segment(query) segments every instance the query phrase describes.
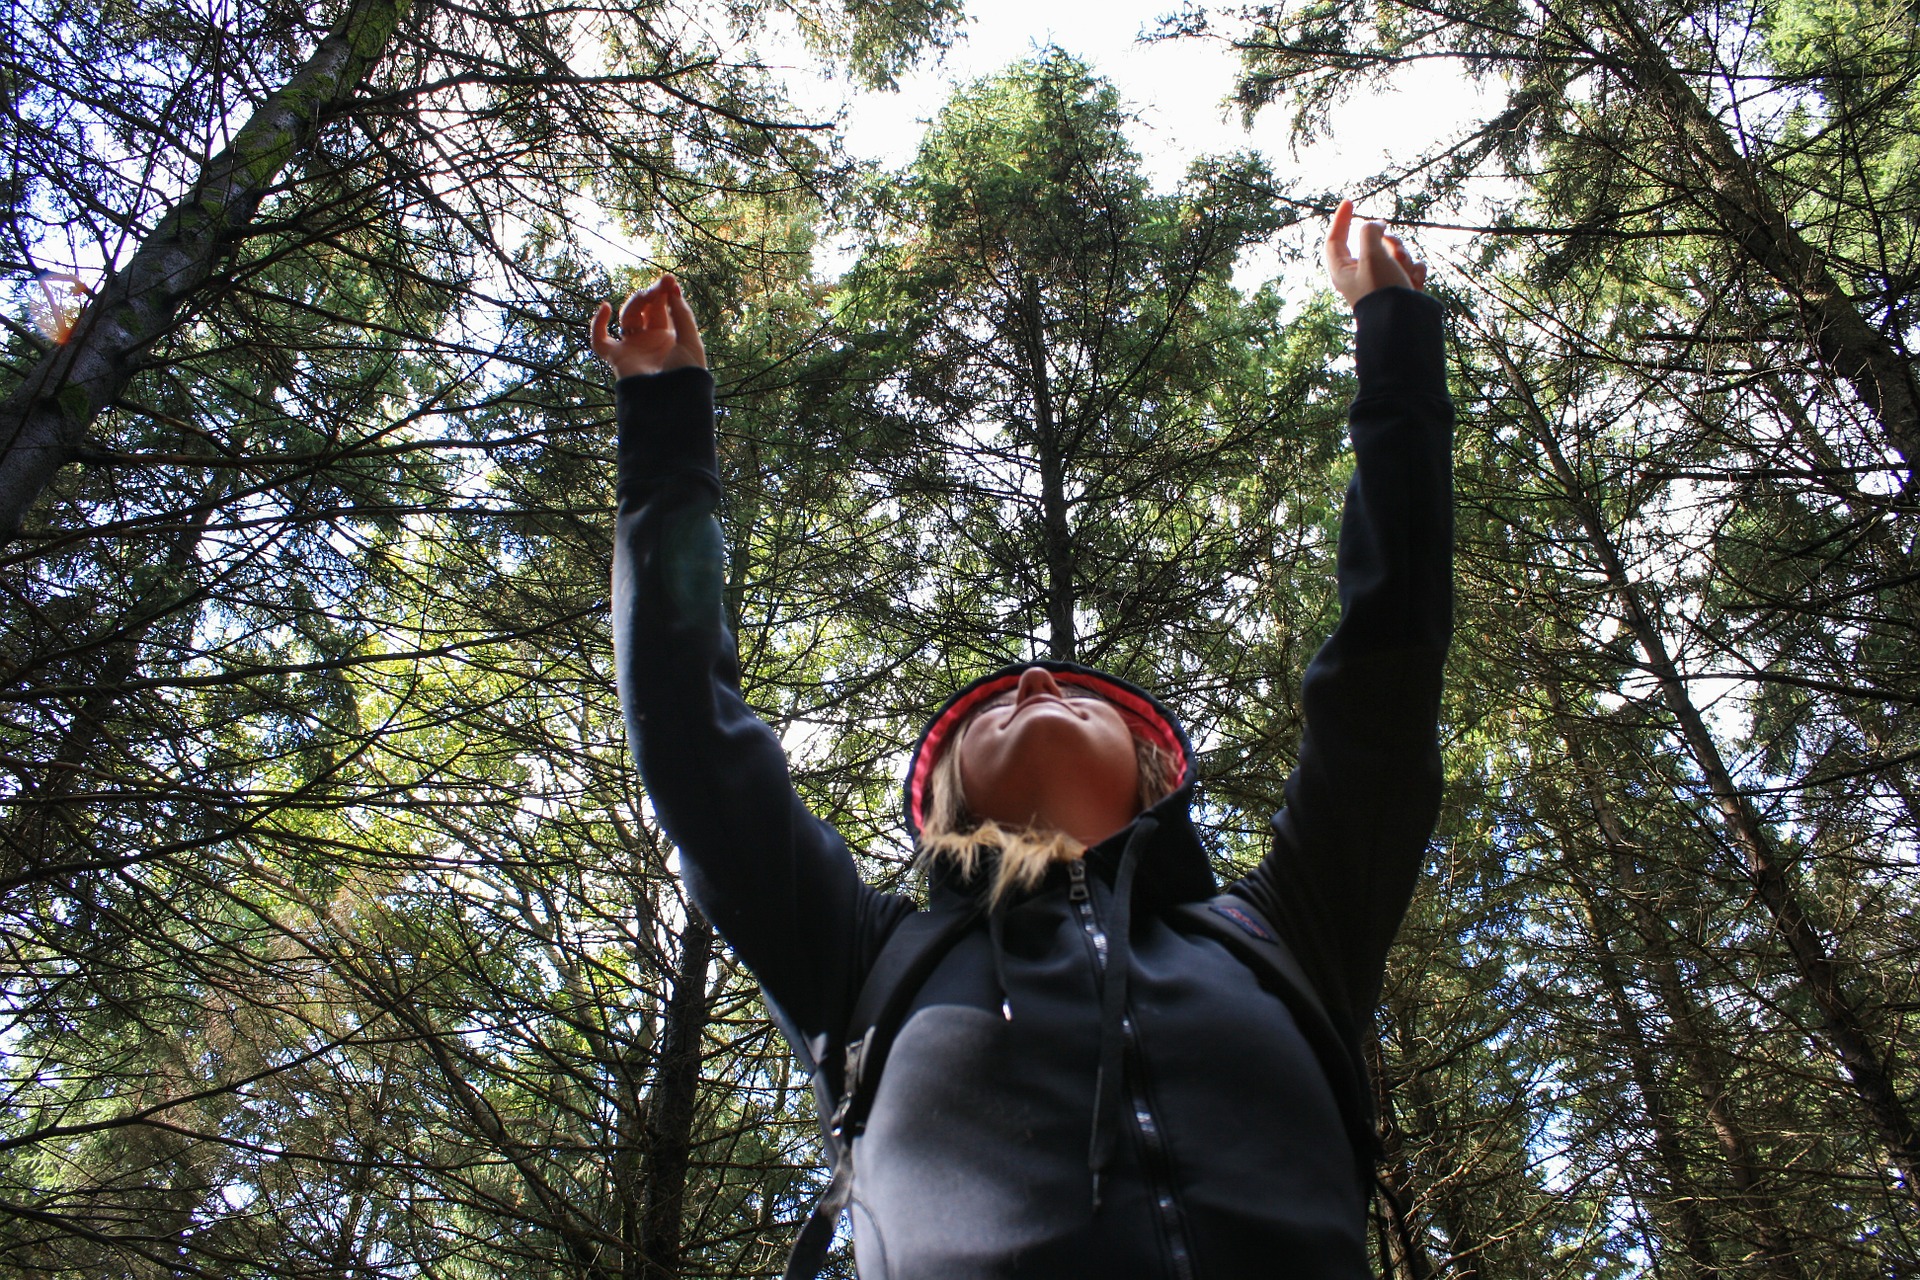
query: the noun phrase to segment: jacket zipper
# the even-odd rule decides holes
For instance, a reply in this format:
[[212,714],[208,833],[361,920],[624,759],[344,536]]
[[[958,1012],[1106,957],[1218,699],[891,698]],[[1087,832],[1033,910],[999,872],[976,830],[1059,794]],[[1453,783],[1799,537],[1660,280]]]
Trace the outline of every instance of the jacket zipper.
[[[1123,1010],[1122,1024],[1124,1055],[1133,1067],[1129,1107],[1147,1158],[1143,1162],[1148,1179],[1148,1188],[1172,1261],[1175,1280],[1194,1280],[1191,1254],[1171,1180],[1171,1163],[1162,1128],[1144,1088],[1144,1060],[1140,1053],[1130,1013]],[[1108,941],[1094,907],[1083,858],[1069,862],[1069,901],[1073,903],[1092,950],[1098,972],[1104,975],[1108,956]]]

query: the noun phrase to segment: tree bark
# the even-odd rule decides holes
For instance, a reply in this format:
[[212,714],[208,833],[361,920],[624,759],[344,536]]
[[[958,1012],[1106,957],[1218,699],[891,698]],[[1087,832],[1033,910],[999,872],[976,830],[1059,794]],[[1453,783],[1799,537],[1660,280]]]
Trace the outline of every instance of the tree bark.
[[1675,131],[1676,159],[1693,172],[1694,194],[1744,256],[1767,273],[1796,306],[1808,338],[1822,361],[1847,384],[1878,421],[1911,476],[1920,460],[1920,385],[1911,362],[1863,317],[1858,305],[1829,269],[1823,255],[1796,230],[1768,192],[1754,163],[1737,149],[1725,129],[1626,2],[1604,0],[1597,9],[1625,64],[1621,69],[1637,89],[1665,110]]
[[1041,302],[1037,280],[1030,275],[1022,278],[1022,329],[1033,398],[1035,436],[1040,471],[1046,576],[1046,602],[1049,631],[1048,656],[1054,660],[1073,661],[1077,650],[1073,541],[1065,489],[1065,464],[1052,397]]
[[1628,864],[1615,874],[1637,920],[1637,931],[1648,942],[1648,959],[1656,985],[1697,1088],[1717,1147],[1733,1182],[1741,1214],[1752,1226],[1753,1242],[1773,1280],[1800,1280],[1803,1275],[1789,1234],[1779,1216],[1759,1158],[1733,1104],[1732,1093],[1714,1049],[1723,1038],[1718,1028],[1711,1025],[1692,997],[1668,948],[1666,925],[1652,910],[1638,886],[1638,868],[1631,868],[1632,854],[1624,849],[1616,852],[1616,862]]
[[[1823,488],[1822,495],[1845,511],[1857,530],[1862,545],[1880,559],[1876,587],[1891,597],[1880,616],[1892,620],[1920,620],[1920,560],[1896,538],[1888,512],[1865,500],[1857,489],[1837,483]],[[1920,781],[1913,752],[1915,736],[1909,722],[1887,702],[1864,696],[1850,699],[1846,714],[1867,744],[1863,761],[1884,777],[1901,800],[1909,829],[1920,832]],[[1778,376],[1764,379],[1774,406],[1795,427],[1795,434],[1821,471],[1830,476],[1846,476],[1848,467],[1791,388]]]
[[0,547],[16,538],[28,513],[60,467],[73,458],[99,415],[117,401],[152,349],[173,327],[184,303],[208,284],[218,266],[251,225],[262,201],[289,163],[313,143],[323,123],[348,99],[385,52],[411,0],[357,0],[288,82],[264,101],[223,150],[207,162],[194,186],[164,214],[125,266],[111,274],[64,341],[51,347],[0,405]]
[[699,1083],[702,1041],[708,1017],[707,981],[714,940],[712,926],[690,905],[672,992],[666,1006],[653,1084],[646,1110],[643,1173],[640,1202],[639,1280],[678,1280],[682,1270],[684,1206],[696,1097]]
[[1385,1060],[1378,1037],[1370,1037],[1365,1046],[1382,1140],[1382,1158],[1377,1172],[1380,1185],[1375,1197],[1384,1227],[1380,1240],[1381,1258],[1393,1280],[1432,1280],[1434,1269],[1409,1214],[1414,1194],[1415,1175],[1406,1153],[1405,1135],[1396,1121],[1393,1089],[1386,1077]]
[[[1446,1156],[1453,1173],[1442,1177],[1430,1168],[1423,1171],[1435,1186],[1429,1198],[1435,1211],[1430,1215],[1446,1236],[1448,1255],[1442,1273],[1450,1280],[1481,1280],[1486,1245],[1471,1221],[1474,1207],[1460,1185],[1466,1170],[1458,1148],[1454,1147]],[[1428,1074],[1414,1070],[1405,1080],[1404,1089],[1415,1124],[1424,1132],[1434,1134],[1442,1132],[1442,1125]]]

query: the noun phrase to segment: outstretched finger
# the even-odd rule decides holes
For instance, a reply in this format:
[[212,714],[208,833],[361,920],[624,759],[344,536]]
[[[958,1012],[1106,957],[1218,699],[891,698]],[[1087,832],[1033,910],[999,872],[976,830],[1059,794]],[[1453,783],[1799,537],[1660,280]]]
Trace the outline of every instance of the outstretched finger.
[[590,346],[593,351],[604,358],[610,357],[614,345],[609,332],[609,324],[612,314],[612,308],[609,302],[601,301],[596,309],[590,321]]
[[1330,269],[1337,269],[1349,266],[1355,261],[1348,244],[1354,206],[1351,199],[1345,199],[1337,206],[1330,223],[1325,245],[1325,258]]

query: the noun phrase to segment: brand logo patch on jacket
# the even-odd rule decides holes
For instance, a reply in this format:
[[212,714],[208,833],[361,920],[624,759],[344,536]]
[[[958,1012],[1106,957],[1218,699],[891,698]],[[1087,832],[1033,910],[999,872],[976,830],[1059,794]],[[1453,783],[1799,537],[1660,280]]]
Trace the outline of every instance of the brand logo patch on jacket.
[[1211,910],[1231,921],[1249,935],[1266,942],[1274,942],[1278,940],[1270,930],[1250,913],[1235,905],[1216,901],[1209,905]]

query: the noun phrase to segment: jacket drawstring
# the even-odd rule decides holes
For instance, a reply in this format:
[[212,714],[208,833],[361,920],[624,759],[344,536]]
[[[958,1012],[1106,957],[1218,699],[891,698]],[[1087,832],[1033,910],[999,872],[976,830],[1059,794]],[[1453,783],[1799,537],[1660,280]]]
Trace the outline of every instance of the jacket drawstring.
[[1143,845],[1159,825],[1153,817],[1144,816],[1138,819],[1126,842],[1115,874],[1111,915],[1107,930],[1108,952],[1101,980],[1100,1054],[1095,1086],[1094,1112],[1089,1151],[1093,1211],[1097,1214],[1101,1204],[1102,1176],[1112,1157],[1122,1086],[1127,991],[1130,968],[1131,886]]
[[1001,996],[1001,1012],[1004,1020],[1010,1022],[1012,1015],[1006,969],[1004,937],[1004,924],[1006,907],[1005,898],[993,901],[988,914],[988,927],[993,965],[993,974],[998,992]]

